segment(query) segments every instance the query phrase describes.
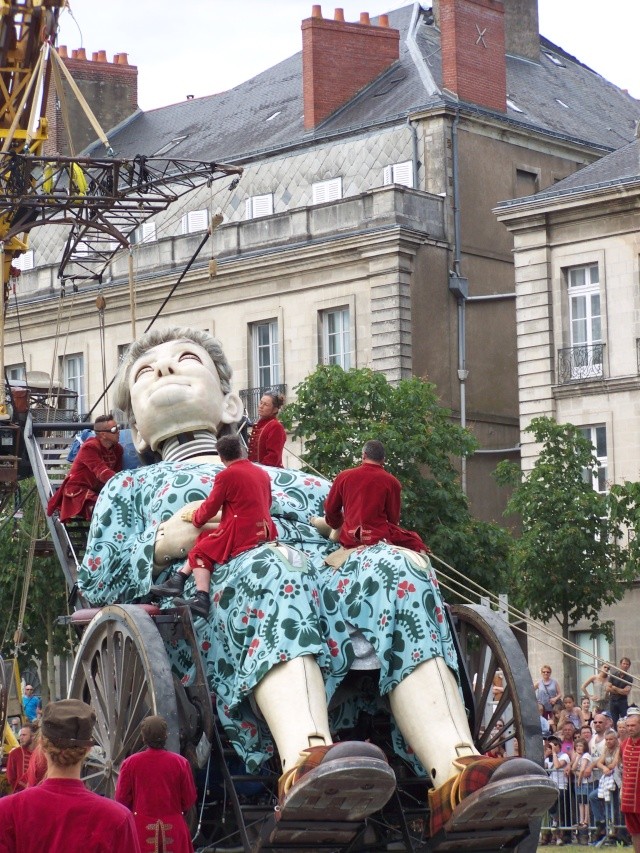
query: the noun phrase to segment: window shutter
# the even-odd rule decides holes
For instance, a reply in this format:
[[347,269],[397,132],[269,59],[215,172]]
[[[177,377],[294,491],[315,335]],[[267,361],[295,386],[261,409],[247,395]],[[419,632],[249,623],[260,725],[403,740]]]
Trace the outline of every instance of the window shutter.
[[393,182],[399,184],[413,188],[413,165],[411,161],[407,161],[393,165]]
[[273,214],[273,196],[271,193],[253,197],[253,216],[256,217],[271,215]]
[[140,242],[143,243],[152,242],[157,239],[156,234],[156,224],[153,222],[146,222],[142,223],[140,231]]
[[338,200],[342,198],[342,177],[331,179],[312,184],[312,195],[313,203],[316,204]]
[[384,185],[392,184],[394,182],[393,177],[393,167],[390,165],[384,167],[383,174],[383,181]]

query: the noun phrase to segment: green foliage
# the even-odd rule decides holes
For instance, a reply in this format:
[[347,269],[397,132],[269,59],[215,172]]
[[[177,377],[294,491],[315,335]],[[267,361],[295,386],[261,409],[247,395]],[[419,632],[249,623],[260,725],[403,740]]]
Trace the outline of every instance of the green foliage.
[[607,497],[599,494],[592,488],[592,476],[599,466],[591,444],[573,424],[558,424],[552,418],[534,418],[528,430],[543,447],[531,472],[523,478],[513,463],[501,463],[496,472],[498,483],[516,487],[507,506],[507,513],[518,513],[522,520],[522,535],[512,546],[512,596],[519,607],[528,608],[532,617],[548,623],[554,616],[561,624],[566,638],[569,626],[583,619],[589,620],[594,633],[610,633],[610,625],[599,621],[600,609],[622,598],[637,573],[637,560],[624,545],[625,535],[623,513],[618,507],[615,487]]
[[[22,631],[22,641],[18,647],[18,659],[21,669],[40,662],[45,676],[52,656],[69,650],[68,631],[56,624],[57,617],[67,612],[67,590],[62,571],[56,559],[52,557],[34,556]],[[14,635],[18,625],[20,603],[23,590],[37,497],[32,482],[23,482],[14,504],[6,505],[0,519],[0,611],[3,615],[0,654],[9,657],[14,655]],[[46,524],[42,520],[36,533],[38,539],[45,536]]]
[[476,443],[472,435],[452,422],[449,411],[440,405],[434,385],[418,378],[405,379],[392,386],[382,374],[366,369],[343,370],[336,366],[321,366],[296,388],[297,399],[283,410],[282,421],[295,437],[304,440],[303,460],[330,479],[342,470],[360,463],[363,444],[373,438],[381,440],[388,451],[385,467],[402,482],[402,525],[418,532],[437,555],[477,581],[497,592],[503,591],[501,580],[506,570],[507,534],[502,528],[472,519],[452,459],[473,453]]

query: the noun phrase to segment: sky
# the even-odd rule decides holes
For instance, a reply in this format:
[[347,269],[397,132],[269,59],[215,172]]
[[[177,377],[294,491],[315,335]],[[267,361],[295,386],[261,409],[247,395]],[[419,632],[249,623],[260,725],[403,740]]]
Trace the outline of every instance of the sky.
[[[58,44],[66,44],[69,50],[83,46],[89,55],[104,48],[110,61],[115,53],[127,53],[131,64],[138,66],[139,105],[147,110],[184,100],[189,95],[199,97],[227,90],[301,50],[300,22],[311,15],[312,2],[308,0],[130,0],[69,0],[69,9],[62,14]],[[640,99],[640,66],[637,43],[640,26],[640,0],[538,0],[541,33],[604,77]],[[321,5],[324,16],[332,19],[335,6],[339,4],[344,10],[346,21],[357,22],[361,11],[367,11],[373,16],[407,4],[400,0],[335,0]]]

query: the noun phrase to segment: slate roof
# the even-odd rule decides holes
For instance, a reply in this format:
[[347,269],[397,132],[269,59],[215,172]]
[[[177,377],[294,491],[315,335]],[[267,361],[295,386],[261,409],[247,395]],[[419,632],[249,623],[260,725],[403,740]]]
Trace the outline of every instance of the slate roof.
[[[389,70],[313,131],[304,130],[302,94],[302,56],[301,51],[229,91],[135,114],[109,137],[117,156],[153,155],[179,137],[186,137],[170,148],[170,157],[239,162],[287,148],[381,124],[403,121],[410,112],[455,101],[441,92],[440,33],[430,22],[430,15],[422,11],[415,39],[436,85],[437,93],[430,95],[424,87],[406,42],[414,5],[408,5],[389,13],[390,26],[400,30],[400,58]],[[494,113],[498,118],[612,151],[633,138],[636,119],[640,119],[640,103],[549,41],[541,37],[540,63],[512,56],[507,57],[507,97],[518,109],[510,107],[506,114]],[[101,146],[95,145],[88,150],[101,155]],[[489,114],[488,110],[471,106],[472,110]]]

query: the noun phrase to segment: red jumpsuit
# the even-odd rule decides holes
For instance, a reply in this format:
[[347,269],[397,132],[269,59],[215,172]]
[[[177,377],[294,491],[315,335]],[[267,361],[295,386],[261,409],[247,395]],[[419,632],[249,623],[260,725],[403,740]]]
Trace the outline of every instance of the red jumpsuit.
[[428,550],[418,534],[399,527],[401,483],[378,463],[364,462],[359,467],[343,471],[337,476],[325,501],[325,516],[328,524],[335,529],[342,527],[339,538],[340,544],[347,548],[376,544],[381,540],[416,551]]
[[250,461],[274,467],[283,467],[282,453],[286,440],[286,433],[277,416],[273,416],[259,419],[252,430],[248,448],[248,457]]
[[122,470],[123,448],[119,443],[105,449],[96,436],[83,442],[71,468],[58,489],[49,500],[47,507],[47,513],[50,517],[57,508],[60,513],[60,521],[64,522],[73,517],[79,517],[90,520],[99,493],[106,482],[118,472]]
[[622,764],[622,788],[620,798],[620,810],[624,814],[627,827],[631,834],[637,834],[640,830],[640,738],[627,737],[621,744]]
[[87,790],[79,779],[46,779],[38,786],[0,799],[0,853],[104,853],[141,853],[132,814],[123,806]]
[[193,847],[188,827],[183,816],[196,802],[196,791],[190,765],[184,757],[164,749],[148,749],[128,757],[122,764],[116,788],[115,799],[133,812],[142,853],[155,853],[158,849],[170,853],[191,853]]
[[16,747],[10,751],[7,758],[6,771],[7,780],[11,786],[13,792],[21,791],[26,788],[28,783],[27,779],[29,766],[32,758],[33,752],[23,747]]
[[277,539],[277,531],[270,515],[271,497],[271,482],[268,474],[247,459],[240,459],[232,462],[221,472],[216,475],[213,490],[193,515],[193,525],[200,528],[222,508],[221,522],[216,530],[201,533],[189,554],[189,565],[195,567],[199,557],[207,568],[211,568],[213,563],[223,564],[231,558],[264,542]]

